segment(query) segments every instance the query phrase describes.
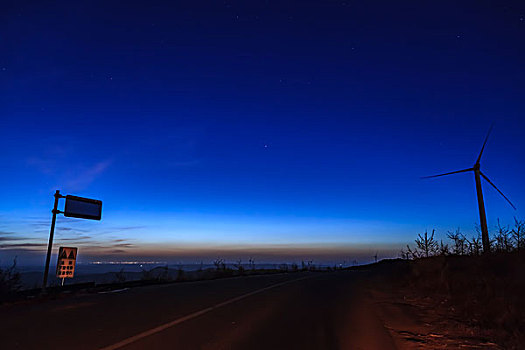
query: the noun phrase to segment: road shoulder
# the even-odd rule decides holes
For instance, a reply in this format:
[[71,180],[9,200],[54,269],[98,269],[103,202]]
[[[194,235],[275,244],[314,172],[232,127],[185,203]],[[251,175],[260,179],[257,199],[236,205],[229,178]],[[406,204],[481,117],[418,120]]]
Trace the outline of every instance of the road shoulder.
[[488,341],[473,327],[463,320],[454,317],[453,310],[448,310],[445,304],[427,297],[421,296],[407,290],[399,289],[392,291],[387,291],[383,288],[368,288],[368,302],[371,308],[388,331],[397,349],[449,349],[453,348],[470,349],[503,349],[498,345]]

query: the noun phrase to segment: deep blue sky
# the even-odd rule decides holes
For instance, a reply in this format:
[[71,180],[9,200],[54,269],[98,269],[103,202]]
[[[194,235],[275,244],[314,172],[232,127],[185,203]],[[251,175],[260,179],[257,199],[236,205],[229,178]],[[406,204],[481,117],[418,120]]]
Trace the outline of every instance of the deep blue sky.
[[473,174],[463,174],[423,181],[420,176],[470,167],[474,163],[490,123],[496,123],[482,160],[482,169],[519,208],[516,212],[484,182],[484,189],[489,225],[524,217],[525,129],[525,3],[518,1],[275,1],[58,2],[50,3],[20,1],[3,3],[0,16],[0,229],[1,263],[16,255],[23,261],[43,262],[54,190],[104,200],[103,221],[95,222],[59,217],[56,245],[79,245],[79,258],[114,260],[144,257],[182,261],[254,255],[263,260],[286,261],[304,258],[330,261],[369,257],[378,249],[383,256],[395,256],[399,248],[424,230],[436,228],[439,238],[458,226],[470,235],[478,219]]

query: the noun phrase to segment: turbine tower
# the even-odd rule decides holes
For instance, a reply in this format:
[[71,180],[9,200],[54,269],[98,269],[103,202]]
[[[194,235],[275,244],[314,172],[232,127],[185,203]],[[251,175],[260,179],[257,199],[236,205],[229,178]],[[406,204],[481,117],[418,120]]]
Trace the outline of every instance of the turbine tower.
[[494,184],[486,175],[481,172],[480,165],[480,161],[486,144],[490,134],[492,130],[492,125],[488,132],[478,157],[473,167],[471,168],[456,171],[435,175],[422,177],[422,179],[438,177],[453,174],[472,171],[474,172],[476,186],[478,205],[482,235],[483,251],[487,254],[490,250],[490,243],[488,231],[486,215],[483,197],[481,182],[481,176],[491,185],[495,188],[498,193],[502,195],[509,204],[516,210],[516,208],[513,204]]

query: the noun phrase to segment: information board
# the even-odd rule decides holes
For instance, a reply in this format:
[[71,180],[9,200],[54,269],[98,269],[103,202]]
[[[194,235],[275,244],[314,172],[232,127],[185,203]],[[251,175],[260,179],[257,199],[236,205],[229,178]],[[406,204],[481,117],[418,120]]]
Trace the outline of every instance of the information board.
[[60,247],[59,250],[57,265],[56,276],[58,278],[73,278],[75,269],[77,253],[77,247]]

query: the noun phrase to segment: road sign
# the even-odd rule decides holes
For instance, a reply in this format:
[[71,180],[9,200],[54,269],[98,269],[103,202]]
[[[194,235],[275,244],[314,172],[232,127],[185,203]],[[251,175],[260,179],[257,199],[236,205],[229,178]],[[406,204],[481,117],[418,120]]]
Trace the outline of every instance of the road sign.
[[[52,248],[56,218],[57,214],[61,213],[65,216],[96,220],[101,220],[102,202],[103,201],[69,195],[65,196],[61,195],[59,190],[56,190],[54,197],[55,198],[52,213],[53,214],[51,224],[49,240],[44,271],[43,282],[42,286],[44,290],[47,285],[48,274]],[[60,198],[66,198],[65,209],[63,211],[58,210],[58,203]],[[70,248],[75,250],[74,256],[76,257],[76,248]],[[74,270],[74,260],[73,262],[73,272]],[[58,265],[57,267],[57,276],[58,274]],[[72,277],[73,273],[72,271],[70,277]]]
[[60,247],[58,257],[56,274],[57,278],[73,278],[76,263],[77,249],[76,247]]
[[96,220],[101,220],[102,205],[102,201],[86,198],[69,195],[66,195],[66,200],[64,212],[64,216]]

